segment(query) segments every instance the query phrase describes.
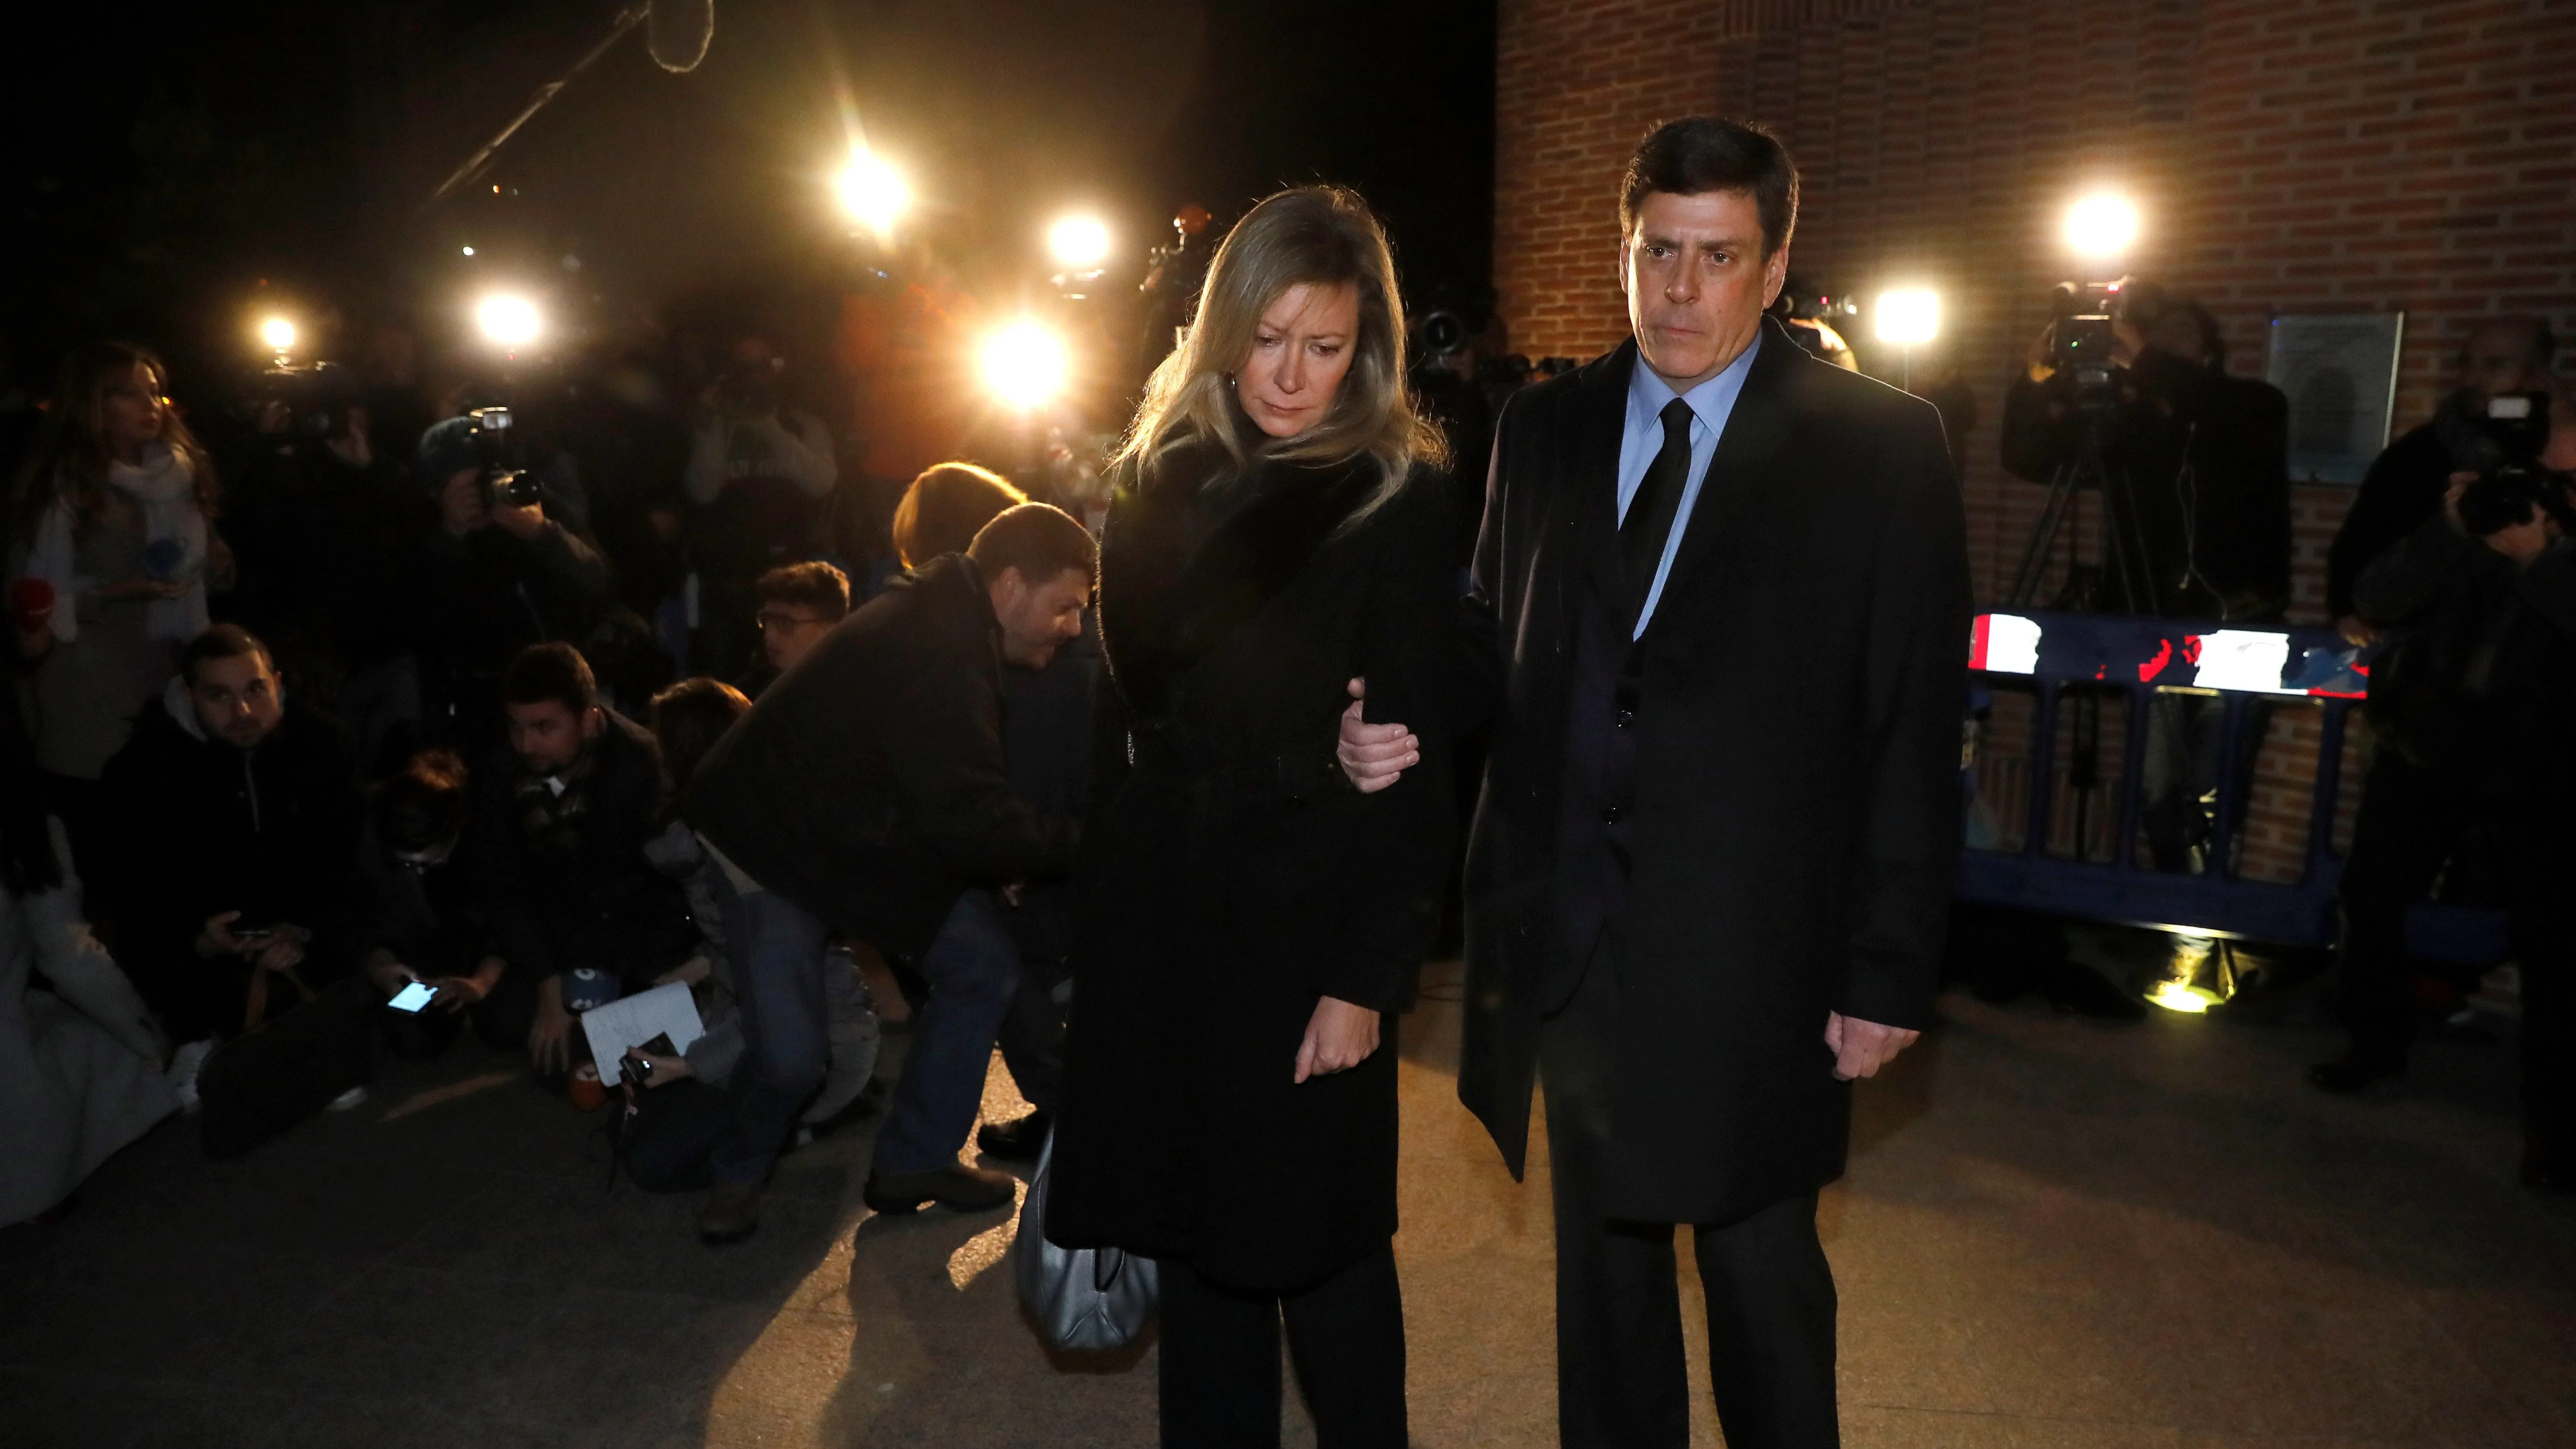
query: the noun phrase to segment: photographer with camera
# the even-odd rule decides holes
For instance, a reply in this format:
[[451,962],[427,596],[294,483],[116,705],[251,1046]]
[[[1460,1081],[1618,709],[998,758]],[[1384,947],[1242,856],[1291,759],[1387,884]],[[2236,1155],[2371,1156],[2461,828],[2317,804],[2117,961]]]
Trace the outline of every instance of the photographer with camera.
[[2339,632],[2356,645],[2376,642],[2380,632],[2355,606],[2354,587],[2364,568],[2440,511],[2454,473],[2475,473],[2503,461],[2503,445],[2489,428],[2488,411],[2494,399],[2525,394],[2547,385],[2557,344],[2548,322],[2537,317],[2511,316],[2484,320],[2468,336],[2457,359],[2459,384],[2430,420],[2396,439],[2374,461],[2357,490],[2328,554],[2327,606]]
[[234,614],[276,649],[281,670],[296,677],[304,695],[341,719],[358,743],[362,764],[375,763],[391,738],[418,731],[419,706],[405,638],[396,625],[397,602],[413,592],[399,575],[388,578],[388,562],[407,558],[410,500],[401,463],[375,451],[366,386],[353,370],[324,362],[272,368],[261,376],[248,409],[249,433],[236,440],[233,497],[226,522],[242,567]]
[[2481,823],[2495,849],[2507,896],[2523,1006],[2524,1183],[2559,1190],[2576,1189],[2576,895],[2576,841],[2565,827],[2576,802],[2576,541],[2570,470],[2576,470],[2576,415],[2549,422],[2551,393],[2537,390],[2523,427],[2493,430],[2501,460],[2485,470],[2450,475],[2435,513],[2360,573],[2352,600],[2362,622],[2387,634],[2373,671],[2371,718],[2381,737],[2340,891],[2347,925],[2342,954],[2343,1006],[2353,1045],[2346,1057],[2311,1069],[2312,1083],[2345,1092],[2404,1071],[2413,1025],[2401,928],[2404,909],[2425,894],[2465,827]]
[[430,742],[478,749],[497,742],[501,729],[500,676],[520,651],[538,642],[583,639],[595,629],[611,600],[608,567],[587,539],[547,514],[552,499],[538,473],[510,468],[509,409],[485,408],[434,424],[421,438],[415,466],[435,505],[435,522],[422,530],[413,550],[409,630],[418,643],[425,730]]
[[2101,592],[2074,600],[2074,607],[2159,616],[2254,620],[2278,619],[2290,599],[2290,540],[2286,396],[2268,384],[2227,374],[2220,330],[2208,311],[2148,281],[2116,285],[2101,318],[2068,310],[2035,339],[2024,375],[2007,392],[2001,428],[2002,461],[2009,471],[2031,482],[2052,483],[2093,445],[2099,452],[2109,548],[2126,543],[2144,576],[2126,578],[2106,563]]

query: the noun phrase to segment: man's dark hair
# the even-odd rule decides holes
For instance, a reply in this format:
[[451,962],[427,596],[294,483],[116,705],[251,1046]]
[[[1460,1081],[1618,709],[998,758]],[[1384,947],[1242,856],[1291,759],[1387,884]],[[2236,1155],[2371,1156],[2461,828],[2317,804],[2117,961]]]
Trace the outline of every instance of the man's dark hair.
[[264,642],[241,627],[230,623],[216,623],[201,631],[183,647],[178,660],[178,674],[192,688],[197,681],[197,671],[202,664],[216,660],[256,655],[274,671],[274,657]]
[[828,620],[836,620],[849,612],[850,590],[847,575],[838,567],[825,561],[810,561],[778,567],[762,575],[755,583],[756,594],[764,602],[812,608]]
[[1646,195],[1655,192],[1690,195],[1719,191],[1742,191],[1754,197],[1763,234],[1763,254],[1766,259],[1788,244],[1795,225],[1798,197],[1797,171],[1785,147],[1767,130],[1726,119],[1695,116],[1664,122],[1649,132],[1630,155],[1619,198],[1622,238],[1633,235]]
[[524,705],[551,701],[560,703],[577,718],[599,703],[595,675],[581,653],[569,644],[551,641],[529,646],[511,661],[501,679],[501,694],[505,704]]
[[1079,570],[1088,575],[1096,568],[1097,545],[1081,524],[1063,510],[1043,503],[1026,503],[1004,510],[976,534],[967,553],[989,580],[997,579],[1004,569],[1016,569],[1024,581],[1033,585],[1049,582],[1066,571]]
[[427,750],[412,757],[401,770],[376,789],[375,819],[379,840],[393,851],[415,854],[458,839],[466,822],[469,808],[466,766],[456,754],[445,750]]
[[685,791],[702,760],[734,723],[751,710],[751,701],[736,688],[711,677],[695,677],[681,681],[653,696],[650,720],[674,794]]

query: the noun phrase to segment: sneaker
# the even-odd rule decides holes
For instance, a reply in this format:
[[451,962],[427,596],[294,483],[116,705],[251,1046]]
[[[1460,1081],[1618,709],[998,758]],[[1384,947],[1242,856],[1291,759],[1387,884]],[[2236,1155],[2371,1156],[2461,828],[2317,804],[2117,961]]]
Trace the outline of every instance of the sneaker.
[[368,1089],[363,1085],[350,1088],[332,1099],[326,1106],[325,1110],[332,1112],[347,1112],[364,1104],[368,1099]]
[[201,1104],[197,1083],[204,1061],[218,1044],[213,1038],[183,1044],[175,1050],[166,1075],[176,1094],[182,1110],[190,1115],[198,1111]]

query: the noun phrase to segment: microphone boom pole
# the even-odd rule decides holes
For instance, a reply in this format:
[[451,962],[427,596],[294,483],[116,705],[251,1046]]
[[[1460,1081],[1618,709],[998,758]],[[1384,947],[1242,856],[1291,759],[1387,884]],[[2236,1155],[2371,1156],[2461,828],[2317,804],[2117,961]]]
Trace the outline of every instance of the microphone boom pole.
[[644,22],[653,8],[648,2],[628,6],[614,18],[608,34],[581,56],[563,75],[539,87],[526,106],[489,141],[457,168],[433,193],[427,204],[435,205],[479,175],[496,153],[518,130],[628,33]]

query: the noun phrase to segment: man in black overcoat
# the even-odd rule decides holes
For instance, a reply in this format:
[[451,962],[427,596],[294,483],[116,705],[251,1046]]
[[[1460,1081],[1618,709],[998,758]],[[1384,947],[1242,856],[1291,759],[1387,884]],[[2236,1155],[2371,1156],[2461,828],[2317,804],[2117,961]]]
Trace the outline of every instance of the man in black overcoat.
[[[1673,1225],[1691,1224],[1707,1298],[1716,1406],[1733,1449],[1836,1444],[1834,1285],[1814,1224],[1818,1189],[1843,1171],[1852,1079],[1873,1074],[1929,1024],[1953,859],[1969,610],[1961,499],[1933,406],[1808,356],[1761,314],[1782,285],[1795,209],[1795,171],[1776,139],[1732,122],[1689,118],[1655,130],[1632,156],[1622,196],[1622,270],[1636,338],[1585,367],[1518,393],[1501,418],[1469,601],[1497,726],[1468,859],[1468,979],[1460,1093],[1520,1173],[1534,1079],[1543,1084],[1557,1237],[1560,1431],[1567,1446],[1683,1446],[1689,1435]],[[1402,761],[1407,747],[1353,722],[1343,732],[1346,764]]]

